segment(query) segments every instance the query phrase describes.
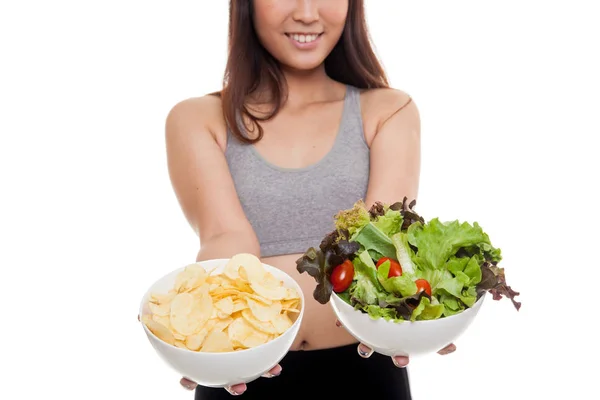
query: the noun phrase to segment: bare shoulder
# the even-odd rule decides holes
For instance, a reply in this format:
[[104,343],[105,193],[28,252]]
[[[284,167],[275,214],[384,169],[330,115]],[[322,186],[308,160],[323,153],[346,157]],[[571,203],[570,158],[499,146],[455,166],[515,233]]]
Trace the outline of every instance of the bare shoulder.
[[224,151],[226,143],[226,126],[222,111],[222,105],[220,97],[208,93],[207,95],[185,99],[175,104],[170,110],[167,116],[166,125],[166,130],[167,140],[187,140],[196,135],[210,135],[219,145]]
[[186,99],[176,104],[169,112],[166,123],[166,148],[168,169],[173,188],[182,210],[190,224],[199,235],[203,244],[226,233],[241,232],[244,237],[252,237],[253,231],[240,204],[224,152],[225,131],[221,108],[221,101],[217,96],[208,95],[203,97]]
[[377,134],[384,125],[391,119],[404,119],[407,123],[414,124],[419,122],[419,112],[414,100],[410,94],[402,90],[393,88],[382,88],[380,89],[368,89],[361,92],[360,98],[365,136],[366,141],[370,145]]

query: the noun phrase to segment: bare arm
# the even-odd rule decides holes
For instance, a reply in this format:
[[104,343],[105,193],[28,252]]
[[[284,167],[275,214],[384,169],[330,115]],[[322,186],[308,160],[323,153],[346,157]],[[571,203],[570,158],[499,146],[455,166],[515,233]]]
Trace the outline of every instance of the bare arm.
[[[421,155],[420,128],[420,116],[416,104],[407,94],[400,91],[386,89],[369,97],[365,108],[367,112],[374,110],[378,114],[376,118],[366,122],[372,122],[371,129],[367,129],[368,142],[370,143],[371,161],[369,184],[365,202],[369,206],[378,201],[390,204],[401,200],[406,196],[409,201],[416,200],[419,187]],[[374,351],[362,343],[359,346],[359,353],[362,357],[369,358]],[[393,361],[396,366],[405,367],[409,362],[408,357],[394,356]],[[451,344],[437,352],[441,354],[448,354],[456,350],[456,346]]]
[[229,232],[211,238],[202,244],[196,258],[196,261],[224,258],[230,258],[236,254],[241,253],[249,253],[260,257],[260,254],[258,242],[247,233],[241,232]]
[[[260,246],[254,231],[244,213],[235,189],[222,148],[217,139],[217,132],[224,129],[219,98],[207,96],[199,99],[190,99],[177,104],[169,113],[166,123],[166,141],[168,168],[173,188],[184,215],[200,239],[200,248],[196,258],[197,261],[220,258],[228,258],[239,253],[250,253],[260,257]],[[246,389],[246,384],[242,383],[225,389],[232,394],[242,394]],[[192,390],[198,385],[183,377],[180,382],[185,388]],[[267,376],[274,376],[280,373],[281,367],[277,364]]]
[[200,249],[197,256],[197,260],[220,258],[228,258],[237,253],[245,252],[260,256],[258,240],[239,202],[223,151],[217,140],[215,130],[224,129],[221,114],[220,99],[207,96],[199,99],[189,99],[177,104],[169,113],[166,123],[166,143],[169,174],[174,191],[184,214],[194,231],[198,234],[200,241]]
[[365,202],[370,205],[377,201],[391,204],[401,200],[406,196],[410,202],[417,197],[419,186],[421,154],[420,129],[420,117],[418,109],[414,101],[404,92],[388,90],[371,103],[374,108],[378,103],[382,103],[379,108],[384,110],[378,119],[370,146],[371,150],[371,164],[369,184]]

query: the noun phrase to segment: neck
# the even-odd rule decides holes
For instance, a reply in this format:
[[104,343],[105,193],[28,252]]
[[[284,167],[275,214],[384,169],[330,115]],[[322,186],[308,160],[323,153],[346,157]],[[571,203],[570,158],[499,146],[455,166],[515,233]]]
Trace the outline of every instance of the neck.
[[[287,87],[287,96],[285,99],[285,107],[300,108],[308,104],[321,103],[340,99],[340,84],[332,79],[326,74],[324,64],[319,67],[309,71],[301,71],[288,68],[282,67],[282,71]],[[265,89],[261,89],[251,95],[250,102],[253,106],[253,111],[258,112],[270,112],[263,110],[261,106],[268,105],[272,106],[273,99],[270,98],[270,94]]]
[[326,74],[324,65],[322,65],[314,70],[306,71],[293,70],[286,68],[282,68],[287,87],[287,98],[286,103],[291,106],[299,105],[316,102],[326,101],[332,97],[332,88],[336,83]]

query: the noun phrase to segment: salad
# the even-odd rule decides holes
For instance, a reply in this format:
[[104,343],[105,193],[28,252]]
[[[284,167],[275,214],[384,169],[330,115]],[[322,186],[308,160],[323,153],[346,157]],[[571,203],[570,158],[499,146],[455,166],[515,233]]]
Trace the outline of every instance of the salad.
[[333,292],[356,309],[368,314],[375,319],[382,318],[396,322],[439,319],[459,313],[474,305],[484,293],[489,292],[495,301],[505,297],[510,299],[516,309],[520,309],[521,303],[514,299],[520,294],[506,284],[504,269],[497,266],[502,257],[500,250],[492,245],[488,236],[476,222],[472,224],[458,221],[443,222],[437,217],[426,222],[414,209],[416,201],[409,203],[405,197],[402,201],[390,205],[379,202],[368,209],[363,201],[357,201],[351,209],[341,211],[334,217],[335,229],[324,238],[318,248],[311,247],[296,262],[298,271],[313,276],[318,283],[312,295],[320,304],[326,304]]

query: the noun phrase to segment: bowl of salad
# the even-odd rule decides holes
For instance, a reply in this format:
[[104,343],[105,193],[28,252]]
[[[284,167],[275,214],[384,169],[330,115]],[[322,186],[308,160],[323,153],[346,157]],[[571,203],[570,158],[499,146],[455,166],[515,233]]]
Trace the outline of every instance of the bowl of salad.
[[518,311],[522,304],[514,299],[520,294],[507,285],[504,269],[498,266],[502,258],[500,249],[493,246],[489,237],[477,222],[473,223],[455,221],[443,222],[437,217],[427,221],[414,210],[415,200],[409,203],[405,197],[401,202],[386,204],[379,202],[369,208],[361,201],[356,202],[353,208],[341,211],[334,217],[335,229],[322,240],[318,248],[311,247],[296,262],[298,271],[312,276],[317,282],[312,296],[321,304],[330,303],[337,317],[346,330],[358,340],[381,354],[415,356],[436,352],[457,339],[473,321],[488,294],[496,301],[508,297]]

